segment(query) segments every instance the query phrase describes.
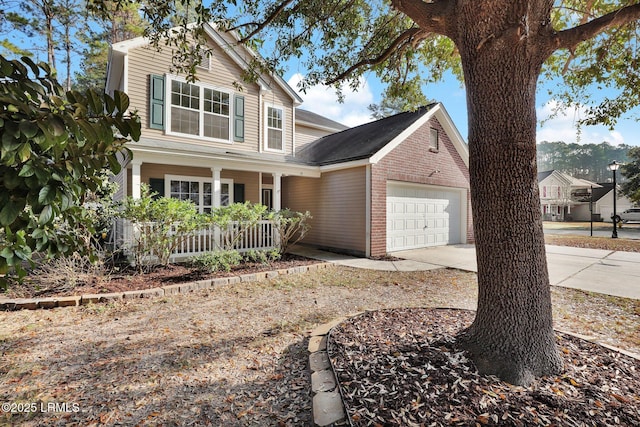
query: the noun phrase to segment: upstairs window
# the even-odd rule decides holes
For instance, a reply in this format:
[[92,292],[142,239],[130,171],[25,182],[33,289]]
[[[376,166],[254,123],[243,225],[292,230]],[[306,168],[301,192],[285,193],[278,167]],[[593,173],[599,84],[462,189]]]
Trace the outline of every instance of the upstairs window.
[[439,149],[439,137],[438,130],[430,127],[429,146],[430,151],[438,151]]
[[198,87],[187,83],[173,80],[171,83],[171,131],[174,132],[195,135],[199,135],[200,113],[199,114],[200,102],[200,91]]
[[267,106],[267,121],[266,149],[273,151],[283,151],[284,147],[284,129],[283,125],[284,121],[284,111],[282,108]]
[[230,116],[230,94],[210,89],[204,89],[204,136],[217,139],[229,140]]
[[168,133],[181,134],[228,142],[230,142],[231,126],[231,95],[227,92],[203,85],[198,85],[176,80],[170,80],[170,116]]

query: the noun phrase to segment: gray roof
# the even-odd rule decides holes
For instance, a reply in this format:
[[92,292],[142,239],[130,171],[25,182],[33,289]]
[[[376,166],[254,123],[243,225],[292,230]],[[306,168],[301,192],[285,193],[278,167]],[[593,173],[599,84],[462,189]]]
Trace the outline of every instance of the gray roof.
[[538,172],[537,177],[538,183],[539,183],[550,175],[555,171],[553,170],[548,171]]
[[598,201],[611,191],[612,191],[613,187],[613,183],[607,183],[597,183],[602,187],[600,188],[593,188],[592,193],[593,202],[594,201]]
[[303,109],[297,108],[296,111],[296,121],[300,121],[319,126],[320,127],[332,129],[338,131],[344,130],[350,128],[338,122],[312,112]]
[[323,137],[307,145],[297,153],[297,157],[308,163],[316,165],[326,165],[369,158],[379,151],[410,126],[423,116],[436,105],[435,103],[417,109],[413,111],[398,114]]

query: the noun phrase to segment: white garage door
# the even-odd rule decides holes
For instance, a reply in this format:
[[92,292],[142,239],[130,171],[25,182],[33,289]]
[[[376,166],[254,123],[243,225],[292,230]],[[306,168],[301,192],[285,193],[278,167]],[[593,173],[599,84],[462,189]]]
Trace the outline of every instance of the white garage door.
[[387,187],[387,252],[433,246],[461,243],[461,193],[458,191],[415,185],[395,183],[389,183]]

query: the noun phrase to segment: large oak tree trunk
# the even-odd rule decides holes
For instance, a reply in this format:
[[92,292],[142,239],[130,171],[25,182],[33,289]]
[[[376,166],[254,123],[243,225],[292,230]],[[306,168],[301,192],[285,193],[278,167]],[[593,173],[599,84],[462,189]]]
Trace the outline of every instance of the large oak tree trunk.
[[[506,22],[502,31],[498,25],[491,30],[466,31],[468,38],[456,40],[463,62],[468,103],[471,194],[478,266],[479,291],[477,316],[472,326],[460,336],[460,343],[472,353],[474,361],[481,373],[494,374],[511,383],[526,385],[536,376],[557,373],[562,366],[553,331],[549,279],[546,259],[537,179],[535,94],[537,80],[544,57],[539,57],[518,31],[512,31]],[[482,26],[482,15],[469,17],[463,25]]]

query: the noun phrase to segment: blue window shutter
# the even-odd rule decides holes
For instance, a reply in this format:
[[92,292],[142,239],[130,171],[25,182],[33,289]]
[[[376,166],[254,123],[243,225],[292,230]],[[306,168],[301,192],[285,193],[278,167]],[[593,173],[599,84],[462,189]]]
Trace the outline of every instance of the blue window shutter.
[[236,95],[234,98],[234,141],[240,142],[244,142],[244,137],[245,133],[244,129],[245,125],[245,107],[244,96]]
[[164,76],[154,75],[150,75],[150,113],[149,128],[156,129],[165,130],[165,112],[164,108],[165,98],[165,81]]

